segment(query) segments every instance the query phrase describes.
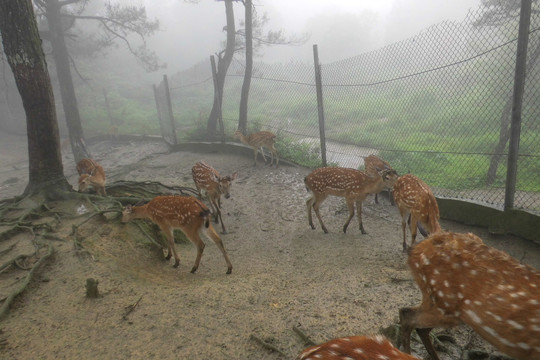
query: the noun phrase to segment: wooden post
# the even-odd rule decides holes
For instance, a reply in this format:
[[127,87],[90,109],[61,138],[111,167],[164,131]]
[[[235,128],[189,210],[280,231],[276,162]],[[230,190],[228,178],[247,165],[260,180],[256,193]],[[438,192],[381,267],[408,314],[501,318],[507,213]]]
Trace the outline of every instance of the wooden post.
[[510,129],[509,150],[505,196],[504,211],[514,208],[514,199],[516,187],[517,173],[517,167],[519,148],[521,125],[522,103],[525,83],[526,73],[527,52],[529,33],[531,9],[531,0],[521,0],[521,4],[519,30],[516,60],[515,78],[514,83],[512,115]]
[[163,74],[163,79],[164,87],[166,98],[169,115],[170,122],[171,128],[172,145],[177,145],[177,138],[175,129],[175,125],[174,118],[172,110],[172,103],[171,101],[169,88],[167,76]]
[[164,129],[162,124],[163,118],[162,120],[162,115],[160,107],[159,97],[157,89],[155,85],[153,85],[153,89],[156,106],[157,112],[158,120],[160,127],[161,135],[164,140],[165,140],[165,134]]
[[319,128],[320,138],[321,152],[322,166],[327,166],[326,155],[325,125],[324,116],[323,98],[322,89],[322,84],[321,67],[319,63],[318,53],[318,49],[316,43],[313,47],[315,73],[316,89],[318,109]]
[[216,101],[218,108],[218,124],[220,129],[222,142],[224,142],[224,128],[222,110],[222,96],[218,85],[217,70],[217,69],[214,56],[210,57],[211,62],[211,66],[214,86],[215,92]]

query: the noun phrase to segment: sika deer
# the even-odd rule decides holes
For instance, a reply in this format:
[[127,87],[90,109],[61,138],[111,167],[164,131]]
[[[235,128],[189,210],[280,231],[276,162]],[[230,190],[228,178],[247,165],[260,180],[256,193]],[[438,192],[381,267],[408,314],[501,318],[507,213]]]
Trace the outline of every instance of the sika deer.
[[230,198],[230,187],[232,183],[237,177],[237,172],[229,176],[220,177],[219,172],[209,165],[203,162],[197,162],[192,168],[192,174],[193,180],[199,193],[199,197],[202,198],[201,193],[201,189],[205,191],[214,215],[216,224],[218,221],[218,217],[221,224],[223,233],[227,233],[222,220],[221,211],[221,194],[226,198]]
[[82,158],[77,164],[77,171],[80,176],[78,181],[79,185],[79,192],[85,191],[91,185],[96,192],[96,193],[103,196],[106,196],[105,186],[106,182],[106,178],[105,173],[103,167],[93,160],[86,158]]
[[503,352],[516,359],[525,360],[540,359],[540,272],[529,266],[521,264],[504,252],[487,246],[474,234],[460,234],[447,232],[435,234],[413,247],[409,254],[408,263],[415,280],[422,293],[422,302],[418,307],[400,309],[401,337],[404,350],[410,354],[410,334],[415,327],[432,360],[439,359],[430,340],[429,333],[433,327],[449,327],[463,323],[468,325],[486,340]]
[[[370,155],[364,158],[364,162],[365,172],[369,175],[377,175],[382,170],[393,170],[389,163],[385,161],[379,157],[375,155]],[[393,206],[394,202],[391,188],[388,191],[390,201]],[[375,203],[378,204],[378,193],[375,193]]]
[[[411,246],[414,246],[416,238],[418,222],[427,229],[426,237],[429,234],[441,231],[439,220],[439,208],[435,197],[427,184],[412,174],[406,174],[398,178],[394,186],[394,199],[399,209],[400,214],[402,218],[403,244],[403,251],[407,252],[406,232],[407,222],[407,218],[410,213],[410,230],[412,239]],[[424,233],[422,227],[420,231]]]
[[264,154],[263,148],[269,149],[271,153],[271,161],[270,166],[272,166],[274,159],[274,154],[276,159],[276,168],[278,167],[279,161],[279,156],[277,151],[274,146],[275,142],[276,135],[269,131],[262,131],[251,134],[245,137],[241,130],[237,130],[234,134],[234,138],[238,139],[244,144],[249,146],[253,148],[254,152],[254,166],[256,166],[257,160],[258,151],[260,151],[266,164],[267,160]]
[[324,200],[330,195],[341,197],[345,198],[349,212],[349,216],[343,227],[344,234],[355,212],[355,202],[358,213],[359,228],[362,234],[367,234],[363,227],[361,214],[362,210],[362,201],[370,194],[379,192],[384,188],[391,188],[398,177],[394,170],[384,170],[375,176],[370,176],[363,172],[355,169],[336,167],[322,167],[311,172],[304,180],[307,190],[312,191],[313,195],[306,202],[309,224],[313,230],[315,227],[312,220],[311,208],[313,208],[323,231],[328,233],[320,215],[319,209]]
[[175,262],[174,267],[178,267],[180,260],[175,249],[174,236],[174,229],[180,229],[186,236],[197,248],[197,256],[191,271],[192,274],[198,269],[199,263],[202,256],[205,245],[199,234],[203,230],[206,236],[211,238],[222,252],[227,264],[227,274],[232,273],[232,265],[227,255],[221,239],[214,229],[209,220],[210,210],[199,200],[194,197],[174,196],[158,196],[153,199],[147,204],[140,206],[127,205],[122,214],[122,222],[124,223],[133,219],[146,218],[157,224],[166,236],[168,240],[168,253],[165,259],[169,260],[174,254]]
[[391,342],[382,335],[377,335],[373,336],[354,336],[334,339],[323,344],[310,347],[303,351],[295,360],[341,360],[345,359],[352,360],[372,360],[376,359],[393,360],[419,360],[418,358],[408,354],[403,353],[393,346]]

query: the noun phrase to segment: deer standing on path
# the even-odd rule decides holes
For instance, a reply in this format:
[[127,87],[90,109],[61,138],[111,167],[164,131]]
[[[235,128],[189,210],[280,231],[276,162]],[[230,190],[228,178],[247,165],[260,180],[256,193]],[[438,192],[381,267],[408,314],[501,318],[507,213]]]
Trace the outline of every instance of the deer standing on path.
[[410,230],[412,239],[411,246],[415,244],[418,222],[428,230],[425,236],[442,230],[439,223],[439,209],[436,199],[428,185],[417,177],[411,174],[406,174],[398,178],[394,185],[393,191],[395,203],[397,204],[402,220],[403,244],[403,252],[407,251],[406,231],[407,223],[407,219],[410,213]]
[[439,360],[429,336],[431,329],[435,327],[450,327],[463,323],[468,325],[481,336],[501,351],[516,359],[525,360],[540,359],[540,272],[529,266],[521,264],[504,252],[485,245],[481,239],[473,234],[462,234],[446,232],[438,232],[411,248],[408,259],[408,264],[416,282],[422,293],[422,302],[418,307],[400,309],[401,339],[405,352],[410,353],[410,334],[415,327],[432,360]]
[[210,210],[198,199],[194,197],[174,196],[157,196],[145,205],[137,206],[128,205],[123,211],[122,216],[122,222],[125,223],[133,219],[149,219],[160,227],[167,238],[168,242],[168,253],[165,259],[169,260],[173,254],[175,259],[174,268],[179,266],[180,260],[175,249],[174,234],[174,229],[180,229],[186,236],[197,248],[197,256],[191,271],[192,274],[197,270],[202,256],[205,245],[200,236],[200,232],[204,233],[214,241],[222,253],[227,264],[227,274],[232,273],[232,265],[227,255],[221,239],[214,229],[209,220]]
[[[377,156],[372,154],[364,158],[364,162],[365,172],[369,175],[377,175],[378,173],[377,169],[381,169],[392,170],[392,168],[389,163]],[[394,201],[392,193],[392,189],[387,189],[389,196],[390,201],[392,205],[394,205]],[[378,193],[375,193],[375,203],[378,204]]]
[[362,234],[367,234],[363,227],[361,214],[362,212],[362,201],[370,194],[379,192],[384,188],[391,188],[398,177],[394,170],[382,170],[375,176],[370,176],[363,172],[355,169],[336,167],[323,167],[315,170],[305,177],[304,181],[307,190],[312,192],[313,194],[306,202],[308,214],[308,222],[312,229],[315,229],[312,219],[312,207],[315,212],[323,232],[328,233],[328,231],[323,223],[319,209],[324,200],[330,195],[341,197],[345,198],[349,213],[349,217],[343,227],[344,234],[355,212],[355,203],[358,214],[359,228]]
[[79,177],[78,182],[79,186],[78,191],[81,192],[86,190],[91,185],[96,192],[96,193],[103,196],[106,196],[105,186],[106,180],[105,172],[102,166],[95,161],[91,159],[87,158],[83,158],[78,162],[76,166]]
[[375,335],[373,336],[354,336],[334,339],[323,344],[310,347],[304,350],[296,359],[297,360],[384,360],[421,360],[416,357],[402,352],[392,345],[392,343],[382,335]]
[[227,233],[222,220],[221,210],[221,194],[227,199],[230,198],[230,188],[233,180],[237,179],[237,174],[236,172],[229,176],[225,176],[221,177],[217,170],[203,162],[197,162],[192,168],[192,174],[193,180],[199,193],[199,196],[202,200],[201,190],[204,190],[208,199],[213,213],[215,217],[215,221],[217,224],[218,218],[221,223],[223,233]]
[[241,130],[237,130],[234,134],[234,138],[238,139],[244,144],[249,146],[253,148],[254,152],[254,166],[256,166],[257,160],[258,151],[260,151],[263,157],[265,165],[267,161],[264,152],[263,148],[267,148],[271,153],[271,159],[270,166],[272,166],[275,155],[276,161],[276,168],[278,167],[279,161],[279,156],[277,151],[275,148],[275,141],[276,135],[269,131],[262,131],[251,134],[245,137]]

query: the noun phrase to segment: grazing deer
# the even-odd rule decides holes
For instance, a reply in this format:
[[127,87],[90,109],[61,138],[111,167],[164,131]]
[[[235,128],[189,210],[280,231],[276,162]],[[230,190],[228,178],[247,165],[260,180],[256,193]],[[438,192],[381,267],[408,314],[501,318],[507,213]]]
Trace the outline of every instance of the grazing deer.
[[237,130],[234,134],[234,138],[238,139],[244,144],[249,146],[253,148],[254,152],[254,166],[256,166],[257,160],[258,151],[260,151],[266,164],[267,160],[264,154],[263,148],[269,149],[271,153],[271,159],[270,166],[272,166],[274,159],[274,154],[276,159],[276,168],[278,167],[279,161],[279,156],[277,151],[274,146],[275,142],[276,135],[269,131],[262,131],[251,134],[245,137],[241,130]]
[[403,252],[407,251],[406,231],[408,214],[410,214],[410,230],[412,239],[411,246],[415,244],[418,222],[428,230],[425,234],[421,226],[420,228],[422,233],[426,236],[429,234],[441,231],[439,220],[439,208],[435,197],[427,184],[412,174],[406,174],[398,178],[394,185],[393,191],[395,203],[397,204],[402,220],[403,242]]
[[[372,154],[364,158],[365,172],[369,175],[377,175],[381,169],[393,170],[389,163],[377,156]],[[390,201],[393,206],[394,202],[391,189],[387,189],[389,196]],[[378,204],[378,193],[375,193],[375,203]]]
[[87,158],[83,158],[76,165],[79,176],[78,185],[79,183],[79,192],[85,191],[89,186],[92,186],[96,193],[103,196],[106,196],[105,186],[106,180],[105,172],[102,166],[95,161]]
[[174,236],[174,229],[180,229],[186,236],[197,248],[197,256],[191,271],[192,274],[198,269],[199,263],[202,256],[205,245],[201,238],[199,232],[203,232],[214,241],[223,254],[227,265],[227,274],[232,273],[232,265],[227,255],[221,239],[214,229],[209,220],[210,210],[198,199],[194,197],[174,196],[158,196],[153,199],[147,204],[140,206],[133,206],[129,205],[123,210],[122,217],[122,222],[124,223],[134,219],[144,218],[149,219],[159,226],[168,239],[168,253],[165,259],[169,260],[173,254],[175,259],[174,267],[178,267],[180,260],[175,249]]
[[410,249],[408,264],[416,282],[422,293],[422,302],[418,307],[400,309],[401,339],[404,351],[410,353],[410,334],[415,327],[432,360],[439,360],[428,334],[433,327],[449,327],[463,323],[468,325],[481,336],[501,351],[516,359],[525,360],[540,359],[540,272],[529,266],[521,264],[504,252],[487,246],[474,234],[445,233],[441,232],[433,235]]
[[400,351],[387,339],[381,335],[376,335],[372,336],[354,336],[334,339],[323,344],[310,347],[304,350],[296,359],[297,360],[372,360],[378,359],[385,360],[419,360],[418,358]]
[[222,220],[221,211],[221,194],[226,198],[230,198],[230,188],[233,180],[237,179],[237,172],[229,176],[220,177],[219,172],[209,165],[203,162],[197,162],[192,168],[192,174],[193,180],[199,193],[199,197],[202,198],[201,194],[201,190],[205,190],[206,194],[215,217],[215,222],[218,223],[218,217],[221,224],[223,233],[227,233]]
[[349,212],[349,216],[343,227],[344,234],[355,212],[355,202],[358,213],[359,228],[362,234],[367,234],[363,227],[361,214],[362,210],[362,201],[370,194],[379,192],[384,188],[391,188],[398,177],[397,173],[393,170],[383,170],[375,176],[370,176],[363,172],[355,169],[336,167],[324,167],[314,170],[304,178],[306,189],[314,194],[306,201],[309,225],[315,229],[312,219],[311,209],[313,208],[323,231],[328,233],[320,215],[319,209],[324,200],[330,195],[341,197],[345,198]]

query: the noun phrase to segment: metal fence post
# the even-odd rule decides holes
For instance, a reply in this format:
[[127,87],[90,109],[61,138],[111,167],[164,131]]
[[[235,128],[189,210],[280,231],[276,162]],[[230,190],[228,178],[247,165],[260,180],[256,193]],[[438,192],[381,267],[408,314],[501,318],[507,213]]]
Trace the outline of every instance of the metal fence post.
[[324,118],[323,96],[322,91],[322,84],[321,67],[319,63],[318,48],[314,43],[313,48],[315,72],[316,89],[318,110],[319,128],[320,138],[321,152],[322,166],[327,166],[326,153],[325,125]]
[[529,33],[531,10],[531,0],[521,0],[519,31],[516,60],[516,64],[514,85],[512,115],[510,129],[509,152],[508,160],[504,210],[510,209],[514,207],[514,202],[517,174],[517,166],[519,150],[521,123],[522,105],[526,74],[527,52]]
[[160,127],[160,130],[162,138],[166,141],[164,129],[162,122],[163,121],[162,116],[161,110],[160,108],[159,97],[158,93],[157,88],[154,84],[153,87],[153,89],[155,102],[157,111],[157,115]]

